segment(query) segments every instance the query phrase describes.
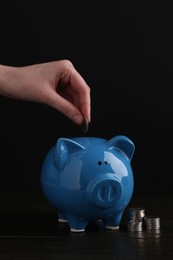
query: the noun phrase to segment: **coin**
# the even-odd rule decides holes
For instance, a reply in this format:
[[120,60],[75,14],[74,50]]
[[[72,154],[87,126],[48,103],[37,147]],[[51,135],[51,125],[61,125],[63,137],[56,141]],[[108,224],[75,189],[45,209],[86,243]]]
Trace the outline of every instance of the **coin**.
[[85,133],[89,132],[88,131],[88,124],[87,120],[85,116],[83,116],[83,121],[81,125],[82,131]]

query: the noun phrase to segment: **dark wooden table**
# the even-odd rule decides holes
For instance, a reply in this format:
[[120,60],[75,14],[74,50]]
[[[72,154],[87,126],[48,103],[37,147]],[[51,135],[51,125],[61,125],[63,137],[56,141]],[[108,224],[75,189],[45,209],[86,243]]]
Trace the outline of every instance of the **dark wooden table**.
[[[169,196],[134,196],[124,213],[119,231],[112,231],[104,229],[103,224],[96,222],[88,224],[85,232],[81,233],[71,233],[67,223],[58,223],[55,210],[51,207],[41,194],[11,193],[7,192],[0,194],[0,259],[7,260],[28,260],[32,259],[39,260],[84,259],[96,260],[134,259],[160,259],[164,260],[173,259],[173,199]],[[156,215],[160,217],[160,230],[144,230],[141,232],[130,232],[127,228],[127,209],[132,206],[145,208],[145,214]]]

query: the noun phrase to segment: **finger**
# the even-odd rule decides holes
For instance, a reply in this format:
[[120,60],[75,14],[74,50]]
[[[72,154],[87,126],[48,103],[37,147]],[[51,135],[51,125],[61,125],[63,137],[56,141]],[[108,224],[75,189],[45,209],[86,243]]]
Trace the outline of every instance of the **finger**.
[[62,78],[61,81],[67,84],[68,81],[69,88],[70,88],[74,91],[77,96],[78,100],[79,108],[82,114],[87,118],[88,122],[90,122],[91,105],[90,102],[90,88],[82,77],[75,69],[72,65],[69,69],[70,69],[70,72],[65,74],[65,77]]
[[83,116],[79,109],[73,104],[56,93],[57,92],[52,91],[47,100],[47,104],[53,107],[62,113],[70,119],[75,123],[80,125],[81,123],[82,125],[83,117]]
[[71,77],[71,81],[70,82],[73,87],[75,92],[78,97],[78,102],[81,113],[87,118],[88,122],[90,122],[91,107],[90,96],[90,89],[89,87],[84,80],[79,74],[76,70],[72,75]]

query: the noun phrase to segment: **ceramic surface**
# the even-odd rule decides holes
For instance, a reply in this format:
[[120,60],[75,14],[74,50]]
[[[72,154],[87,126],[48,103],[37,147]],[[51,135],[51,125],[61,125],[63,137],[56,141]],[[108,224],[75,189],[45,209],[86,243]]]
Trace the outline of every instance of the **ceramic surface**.
[[106,228],[111,229],[115,229],[119,228],[123,213],[131,199],[134,187],[134,179],[131,164],[131,160],[133,156],[135,148],[134,144],[127,136],[119,135],[107,140],[95,137],[78,137],[69,139],[67,138],[59,138],[56,143],[47,154],[42,166],[41,175],[41,185],[45,195],[48,200],[57,210],[59,221],[67,221],[71,231],[77,232],[84,231],[89,222],[95,220],[102,220]]

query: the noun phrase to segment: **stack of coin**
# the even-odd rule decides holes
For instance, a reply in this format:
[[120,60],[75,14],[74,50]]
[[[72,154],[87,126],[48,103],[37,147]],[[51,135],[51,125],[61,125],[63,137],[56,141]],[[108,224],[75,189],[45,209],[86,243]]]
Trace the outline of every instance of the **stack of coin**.
[[128,209],[128,218],[127,229],[130,231],[142,231],[144,227],[147,230],[159,230],[160,228],[160,217],[156,216],[146,215],[145,213],[145,209],[143,208],[132,207]]
[[144,208],[129,208],[128,213],[128,218],[127,229],[130,231],[134,231],[132,232],[137,231],[142,231],[143,227],[143,219],[145,215],[145,211]]
[[129,207],[128,214],[128,220],[131,221],[135,222],[139,222],[143,221],[143,219],[145,215],[145,210],[144,208],[140,208],[136,207],[135,209],[135,207],[131,207],[130,209]]
[[127,226],[128,231],[130,231],[137,232],[135,231],[139,232],[143,230],[143,225],[142,221],[138,222],[128,221]]
[[144,217],[144,227],[149,230],[155,230],[160,229],[160,217],[156,216],[148,216],[150,215]]

